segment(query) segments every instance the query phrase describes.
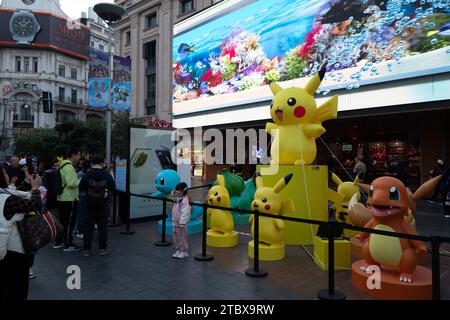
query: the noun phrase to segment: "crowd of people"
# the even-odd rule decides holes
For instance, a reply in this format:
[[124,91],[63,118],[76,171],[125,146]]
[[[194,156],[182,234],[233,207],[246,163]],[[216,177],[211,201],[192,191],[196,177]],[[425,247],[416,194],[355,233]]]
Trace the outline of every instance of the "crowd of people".
[[[94,229],[98,228],[99,242],[98,256],[103,256],[109,254],[107,238],[109,211],[109,200],[115,189],[114,179],[110,171],[106,168],[104,156],[95,156],[88,158],[82,158],[79,150],[70,146],[63,155],[55,156],[50,165],[41,164],[29,157],[11,157],[9,163],[4,163],[0,169],[0,235],[0,301],[15,300],[26,300],[28,293],[29,280],[37,276],[32,271],[34,255],[24,249],[17,222],[23,220],[25,214],[33,212],[50,212],[58,219],[62,226],[62,230],[56,239],[52,248],[66,252],[74,252],[83,250],[83,255],[87,257],[92,256],[92,244]],[[77,245],[74,237],[77,228],[77,238],[83,241],[83,246]]]

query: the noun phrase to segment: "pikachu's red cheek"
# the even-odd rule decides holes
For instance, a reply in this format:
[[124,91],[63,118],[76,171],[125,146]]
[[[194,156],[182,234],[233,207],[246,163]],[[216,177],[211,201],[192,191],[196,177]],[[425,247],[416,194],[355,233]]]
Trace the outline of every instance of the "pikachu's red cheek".
[[265,210],[270,210],[271,209],[270,205],[266,204],[268,205],[265,205],[264,209],[265,207]]
[[297,107],[294,109],[294,113],[295,117],[300,118],[301,118],[305,115],[306,111],[304,107],[300,106],[301,107]]

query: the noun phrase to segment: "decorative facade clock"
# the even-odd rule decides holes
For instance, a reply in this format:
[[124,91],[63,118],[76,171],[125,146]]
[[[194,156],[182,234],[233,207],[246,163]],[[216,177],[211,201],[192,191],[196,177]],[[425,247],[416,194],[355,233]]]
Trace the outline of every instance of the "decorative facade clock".
[[9,26],[10,32],[13,39],[19,44],[30,44],[33,42],[36,35],[41,29],[41,27],[38,22],[36,18],[32,12],[27,10],[17,10],[11,18]]

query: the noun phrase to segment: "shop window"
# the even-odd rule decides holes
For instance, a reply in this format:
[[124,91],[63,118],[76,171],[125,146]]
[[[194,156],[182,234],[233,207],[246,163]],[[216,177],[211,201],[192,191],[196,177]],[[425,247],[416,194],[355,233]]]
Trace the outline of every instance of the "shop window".
[[126,33],[125,46],[129,46],[131,42],[131,32],[129,31],[127,32]]
[[181,14],[189,13],[190,12],[194,10],[194,0],[181,0]]
[[15,120],[20,121],[33,121],[32,113],[31,110],[31,106],[27,105],[29,104],[25,104],[21,106],[20,106],[17,114],[16,115]]
[[60,87],[59,90],[59,101],[65,101],[65,88]]
[[33,73],[38,73],[38,59],[37,57],[33,57]]
[[65,77],[65,66],[61,65],[59,65],[58,70],[58,75],[61,77]]
[[24,60],[24,72],[28,73],[29,71],[30,73],[31,69],[30,57],[25,57]]
[[147,16],[146,17],[147,24],[146,25],[147,28],[154,28],[158,26],[157,19],[157,13],[155,12]]
[[65,110],[58,110],[56,114],[56,122],[58,123],[67,122],[71,122],[76,120],[76,114],[73,112]]
[[15,66],[15,71],[17,72],[21,72],[21,64],[22,58],[20,57],[16,57]]
[[71,103],[76,104],[77,102],[77,90],[71,90]]
[[77,80],[77,69],[73,68],[71,70],[71,79],[76,80]]

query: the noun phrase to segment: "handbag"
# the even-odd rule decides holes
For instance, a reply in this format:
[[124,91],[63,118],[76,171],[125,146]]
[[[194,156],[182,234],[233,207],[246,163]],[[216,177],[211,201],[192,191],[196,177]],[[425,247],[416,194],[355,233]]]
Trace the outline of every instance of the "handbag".
[[40,249],[57,239],[58,235],[62,233],[62,225],[50,211],[47,211],[42,213],[34,212],[27,213],[22,220],[17,222],[17,225],[22,242],[23,247],[26,254],[35,254]]

